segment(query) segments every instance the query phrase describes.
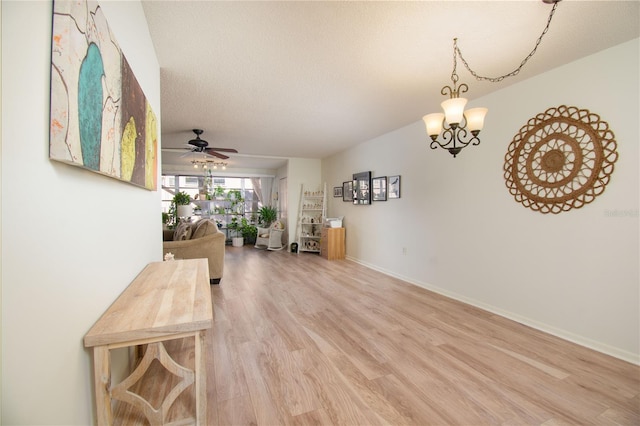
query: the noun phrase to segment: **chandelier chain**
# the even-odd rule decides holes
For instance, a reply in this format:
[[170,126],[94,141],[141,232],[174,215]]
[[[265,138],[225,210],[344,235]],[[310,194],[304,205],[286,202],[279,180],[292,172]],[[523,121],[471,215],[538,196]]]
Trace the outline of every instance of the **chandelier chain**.
[[514,70],[507,74],[497,77],[489,77],[481,76],[471,69],[468,63],[463,56],[461,51],[457,44],[457,39],[454,39],[454,66],[451,78],[454,83],[459,79],[456,72],[457,61],[456,57],[459,56],[465,67],[477,80],[483,80],[493,82],[499,82],[508,77],[511,77],[517,75],[530,58],[534,55],[544,36],[548,31],[554,14],[559,2],[555,2],[549,15],[546,26],[537,40],[533,49],[522,61],[520,65]]

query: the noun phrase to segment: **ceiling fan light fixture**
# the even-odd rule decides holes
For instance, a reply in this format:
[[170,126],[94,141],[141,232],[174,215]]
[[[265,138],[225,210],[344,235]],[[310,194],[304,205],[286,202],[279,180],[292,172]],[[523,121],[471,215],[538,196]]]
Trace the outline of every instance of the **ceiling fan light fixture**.
[[199,159],[195,159],[191,161],[191,162],[196,170],[201,166],[203,170],[211,171],[211,169],[217,170],[219,166],[224,170],[226,170],[227,162],[212,160],[205,158],[201,160]]

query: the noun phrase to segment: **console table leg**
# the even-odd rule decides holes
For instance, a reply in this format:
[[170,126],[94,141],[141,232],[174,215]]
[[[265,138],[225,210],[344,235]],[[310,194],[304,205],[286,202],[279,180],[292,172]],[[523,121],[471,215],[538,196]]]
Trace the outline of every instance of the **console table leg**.
[[200,331],[195,336],[195,383],[196,387],[195,391],[196,403],[196,425],[205,425],[207,421],[206,417],[207,413],[206,370],[205,360],[206,358],[205,353],[206,349],[205,340],[205,331]]
[[108,346],[94,346],[94,372],[97,418],[97,422],[99,426],[107,426],[113,424],[111,401],[110,394],[111,376],[110,355]]

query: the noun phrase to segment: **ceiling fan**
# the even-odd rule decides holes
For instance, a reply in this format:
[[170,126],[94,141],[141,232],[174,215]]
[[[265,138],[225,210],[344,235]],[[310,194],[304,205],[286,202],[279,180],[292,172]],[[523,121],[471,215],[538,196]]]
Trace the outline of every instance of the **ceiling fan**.
[[[185,153],[184,156],[188,155],[193,152],[199,153],[203,153],[209,155],[214,156],[221,159],[228,159],[229,157],[221,152],[237,153],[238,151],[236,149],[228,148],[208,148],[208,142],[200,138],[200,136],[204,131],[200,129],[192,129],[196,136],[195,138],[188,141],[188,145],[184,149],[189,149],[189,152]],[[174,149],[167,149],[170,150]]]

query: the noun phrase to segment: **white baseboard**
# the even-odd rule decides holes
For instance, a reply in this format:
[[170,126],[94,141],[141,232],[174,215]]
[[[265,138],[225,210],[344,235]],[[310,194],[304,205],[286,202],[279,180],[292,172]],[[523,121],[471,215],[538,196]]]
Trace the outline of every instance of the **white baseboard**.
[[450,298],[473,306],[495,314],[571,342],[617,358],[636,365],[640,365],[640,354],[635,354],[588,338],[538,321],[485,303],[445,289],[412,279],[349,256],[345,258],[368,268],[436,293]]

